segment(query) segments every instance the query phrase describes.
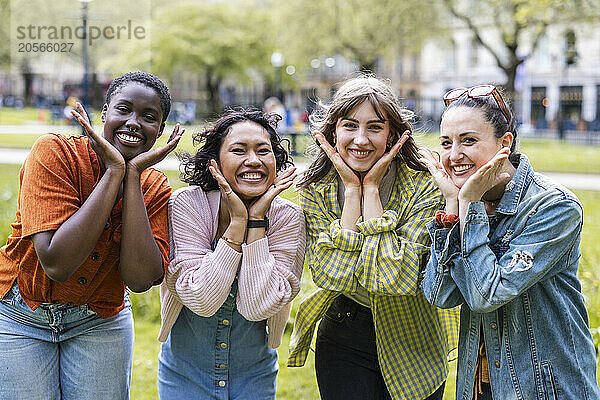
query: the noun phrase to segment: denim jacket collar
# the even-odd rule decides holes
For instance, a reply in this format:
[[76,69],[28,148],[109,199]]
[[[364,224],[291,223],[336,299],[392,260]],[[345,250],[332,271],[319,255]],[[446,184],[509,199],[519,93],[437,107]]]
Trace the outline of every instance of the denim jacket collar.
[[534,172],[528,159],[525,155],[521,154],[519,156],[519,164],[515,173],[512,178],[507,184],[503,195],[500,202],[496,208],[496,212],[508,215],[513,215],[517,212],[518,206],[524,193],[534,177]]

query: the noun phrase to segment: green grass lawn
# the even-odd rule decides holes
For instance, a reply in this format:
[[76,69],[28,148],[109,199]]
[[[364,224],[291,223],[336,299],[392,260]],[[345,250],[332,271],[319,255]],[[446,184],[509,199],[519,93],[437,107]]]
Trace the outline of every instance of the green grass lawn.
[[[527,155],[533,166],[536,171],[556,172],[589,173],[600,174],[600,147],[575,144],[557,140],[545,139],[538,139],[529,137],[520,139],[520,145],[519,150]],[[416,137],[419,145],[426,146],[439,151],[439,133],[438,132]]]
[[31,123],[38,123],[44,120],[49,123],[51,122],[47,110],[39,110],[29,107],[19,109],[11,107],[0,107],[0,123],[4,125],[19,125]]
[[[19,108],[9,107],[0,107],[0,123],[4,125],[23,125],[40,124],[63,125],[67,125],[67,121],[61,117],[60,119],[53,119],[49,109],[39,109],[32,107]],[[100,110],[92,110],[92,118],[96,121],[100,120]]]
[[[29,149],[42,134],[43,133],[30,133],[16,132],[14,133],[0,133],[0,148]],[[186,127],[186,132],[183,136],[179,145],[179,149],[187,149],[191,152],[194,147],[192,141],[192,135],[195,130],[200,129],[199,127]],[[51,132],[54,133],[61,133],[67,135],[81,135],[81,129],[77,126],[65,126],[60,128],[61,132]],[[157,146],[165,144],[173,129],[174,125],[167,125],[164,130],[162,135],[157,141]],[[94,125],[95,132],[102,133],[102,125]]]

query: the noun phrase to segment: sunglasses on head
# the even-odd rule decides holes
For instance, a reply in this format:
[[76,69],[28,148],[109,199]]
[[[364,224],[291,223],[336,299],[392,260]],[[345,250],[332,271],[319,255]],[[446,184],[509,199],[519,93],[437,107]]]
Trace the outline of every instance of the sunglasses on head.
[[492,85],[481,85],[468,88],[456,88],[449,91],[442,97],[446,107],[451,103],[466,94],[468,97],[475,98],[492,95],[510,127],[511,121],[511,117],[506,104],[496,87]]

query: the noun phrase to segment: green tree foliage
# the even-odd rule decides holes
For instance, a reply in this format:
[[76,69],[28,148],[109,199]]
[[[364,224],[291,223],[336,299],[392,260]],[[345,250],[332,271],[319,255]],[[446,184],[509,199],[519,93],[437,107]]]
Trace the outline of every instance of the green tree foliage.
[[[115,8],[116,1],[107,2],[95,1],[84,3],[73,0],[0,0],[0,39],[4,45],[0,46],[0,68],[13,73],[21,73],[24,90],[23,94],[26,104],[30,104],[31,86],[36,74],[59,75],[68,70],[81,71],[83,62],[83,47],[86,42],[90,92],[96,107],[101,107],[102,88],[97,84],[98,74],[114,75],[135,69],[149,69],[139,64],[140,40],[132,40],[128,32],[115,34],[116,28],[125,26],[130,22],[134,28],[140,25],[147,27],[150,17],[150,2],[122,2]],[[17,43],[34,45],[67,44],[66,51],[54,51],[37,50],[17,52]],[[85,13],[88,30],[93,27],[95,33],[83,40],[82,28]],[[136,54],[128,64],[122,54]],[[68,77],[72,81],[79,80],[78,75]],[[149,39],[146,59],[149,66]],[[101,32],[112,37],[108,39]]]
[[[511,95],[515,90],[515,79],[518,66],[533,55],[546,31],[548,26],[559,23],[575,24],[582,22],[600,22],[600,0],[490,0],[482,1],[460,0],[442,0],[450,14],[463,23],[472,33],[476,42],[492,54],[498,67],[503,70],[507,78],[505,88]],[[489,29],[494,27],[495,35],[488,35]]]
[[0,0],[0,42],[4,44],[0,46],[0,69],[6,70],[9,66],[10,60],[10,46],[8,45],[10,42],[9,30],[10,26],[10,11],[9,0]]
[[266,32],[269,28],[270,22],[265,10],[243,1],[224,2],[195,1],[197,2],[183,2],[175,7],[170,6],[162,8],[154,17],[152,36],[152,70],[158,73],[171,74],[180,72],[199,74],[204,77],[205,88],[212,113],[217,112],[221,109],[218,93],[219,84],[227,77],[234,77],[242,81],[247,78],[251,70],[265,71],[269,66],[270,48]]
[[389,0],[368,1],[360,0],[304,0],[291,2],[273,1],[274,10],[273,17],[278,26],[276,42],[279,48],[284,49],[285,58],[300,65],[307,65],[310,60],[323,54],[334,55],[340,54],[357,63],[360,69],[372,71],[378,59],[390,53],[401,54],[407,51],[419,51],[425,38],[435,33],[434,26],[438,16],[436,0],[405,0],[401,1]]

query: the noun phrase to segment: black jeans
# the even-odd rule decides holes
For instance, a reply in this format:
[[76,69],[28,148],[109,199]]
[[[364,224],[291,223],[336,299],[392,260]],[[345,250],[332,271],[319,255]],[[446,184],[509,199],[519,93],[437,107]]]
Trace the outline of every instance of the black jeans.
[[491,389],[491,387],[489,383],[482,383],[482,388],[483,394],[478,394],[477,400],[493,400]]
[[[321,400],[392,400],[385,385],[378,361],[373,317],[370,309],[361,305],[346,297],[341,294],[334,302],[327,311],[319,326],[316,341],[316,353],[315,358],[316,374]],[[425,400],[441,400],[444,392],[444,383],[440,388]]]

